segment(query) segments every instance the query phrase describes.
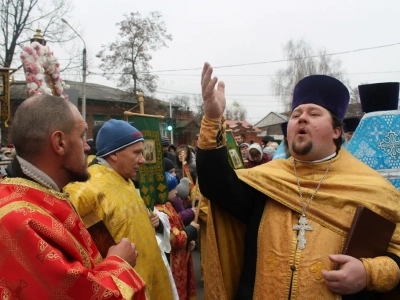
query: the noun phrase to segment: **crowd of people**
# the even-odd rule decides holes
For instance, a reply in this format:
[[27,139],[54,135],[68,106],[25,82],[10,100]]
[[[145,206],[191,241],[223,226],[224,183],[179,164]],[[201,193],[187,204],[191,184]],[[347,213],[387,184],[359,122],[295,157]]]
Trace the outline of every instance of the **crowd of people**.
[[[399,83],[362,86],[361,100],[372,95],[383,103],[386,98],[397,99],[384,108],[362,109],[367,114],[362,118],[344,119],[349,101],[349,91],[341,81],[325,75],[308,76],[298,82],[293,92],[292,111],[288,121],[282,124],[283,140],[279,143],[270,136],[265,136],[260,144],[245,140],[240,134],[234,137],[246,168],[236,170],[229,163],[224,124],[225,84],[212,76],[212,67],[205,63],[201,83],[204,109],[197,149],[187,145],[172,145],[167,137],[161,136],[167,203],[156,202],[154,208],[147,207],[137,183],[141,167],[146,163],[143,134],[128,122],[111,119],[93,126],[93,140],[86,141],[87,125],[75,106],[62,98],[46,95],[36,95],[24,101],[16,111],[12,124],[13,148],[2,148],[1,153],[10,163],[2,169],[3,178],[0,183],[0,293],[4,299],[160,299],[189,300],[197,298],[192,252],[200,241],[202,273],[205,285],[205,299],[379,299],[399,290],[400,270],[400,197],[397,173],[400,155],[399,146],[392,148],[390,142],[397,141],[400,128],[398,118]],[[376,257],[353,257],[341,254],[356,209],[361,204],[397,225],[387,251]],[[383,152],[362,153],[365,133],[360,133],[365,126],[375,131],[374,139]],[[383,164],[392,164],[397,170],[379,170]],[[381,117],[387,125],[374,128]],[[105,246],[107,234],[111,236],[111,244]],[[101,230],[100,243],[94,229]]]

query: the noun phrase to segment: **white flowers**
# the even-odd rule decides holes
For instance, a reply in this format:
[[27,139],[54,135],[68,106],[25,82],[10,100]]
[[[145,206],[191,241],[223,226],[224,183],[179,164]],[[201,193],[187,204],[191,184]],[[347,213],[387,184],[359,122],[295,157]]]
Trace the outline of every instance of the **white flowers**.
[[37,42],[34,42],[29,45],[24,47],[20,57],[24,67],[29,97],[38,94],[48,94],[61,97],[65,99],[69,97],[63,92],[70,87],[64,83],[61,78],[59,69],[60,65],[48,46],[44,46]]

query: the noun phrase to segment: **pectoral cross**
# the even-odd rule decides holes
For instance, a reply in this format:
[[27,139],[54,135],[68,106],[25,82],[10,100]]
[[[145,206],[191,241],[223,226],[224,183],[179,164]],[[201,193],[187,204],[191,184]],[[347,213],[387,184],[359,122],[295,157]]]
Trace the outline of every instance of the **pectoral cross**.
[[308,221],[305,215],[304,214],[300,216],[299,220],[298,225],[294,225],[293,228],[294,230],[298,230],[298,237],[297,235],[298,245],[299,249],[303,250],[304,249],[306,244],[305,231],[307,230],[312,231],[313,229],[313,227],[309,225],[307,225]]

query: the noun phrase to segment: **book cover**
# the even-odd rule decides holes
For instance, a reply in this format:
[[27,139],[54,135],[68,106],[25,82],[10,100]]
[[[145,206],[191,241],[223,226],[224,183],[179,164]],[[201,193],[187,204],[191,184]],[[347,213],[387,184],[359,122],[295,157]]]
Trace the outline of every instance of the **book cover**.
[[116,243],[114,239],[103,221],[98,218],[95,213],[91,213],[83,218],[84,223],[86,227],[98,249],[102,257],[105,258],[107,255],[109,247],[116,245]]
[[[358,206],[355,213],[342,253],[357,258],[371,258],[379,256],[386,256],[391,238],[395,230],[396,224],[378,214],[363,206]],[[398,288],[388,293],[381,294],[376,292],[364,290],[358,293],[351,295],[346,295],[342,296],[342,300],[363,299],[380,299],[389,300],[400,299],[400,292]]]

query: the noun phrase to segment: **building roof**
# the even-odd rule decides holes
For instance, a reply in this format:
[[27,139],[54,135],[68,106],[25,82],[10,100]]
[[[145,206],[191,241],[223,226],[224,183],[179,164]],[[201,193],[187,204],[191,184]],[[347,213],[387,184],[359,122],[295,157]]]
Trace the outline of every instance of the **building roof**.
[[288,121],[288,117],[283,114],[274,112],[270,112],[263,118],[260,121],[255,124],[255,126],[262,127],[271,126],[269,125],[279,124]]
[[260,132],[262,131],[258,128],[252,125],[246,121],[228,120],[226,120],[226,125],[230,126],[229,127],[229,129],[234,129],[241,126],[242,127],[255,132]]
[[200,127],[198,123],[194,120],[192,119],[188,119],[190,120],[177,120],[176,125],[177,128],[183,128],[187,127],[190,123],[194,123],[199,127]]
[[[86,83],[86,99],[88,100],[113,101],[117,102],[138,103],[131,94],[122,90],[98,84],[92,83]],[[27,90],[25,81],[18,81],[11,84],[11,98],[17,100],[23,100],[27,98]],[[82,96],[81,89],[83,84],[80,82],[65,80],[65,83],[69,85],[71,90],[72,89],[80,90],[79,97],[80,99]]]

